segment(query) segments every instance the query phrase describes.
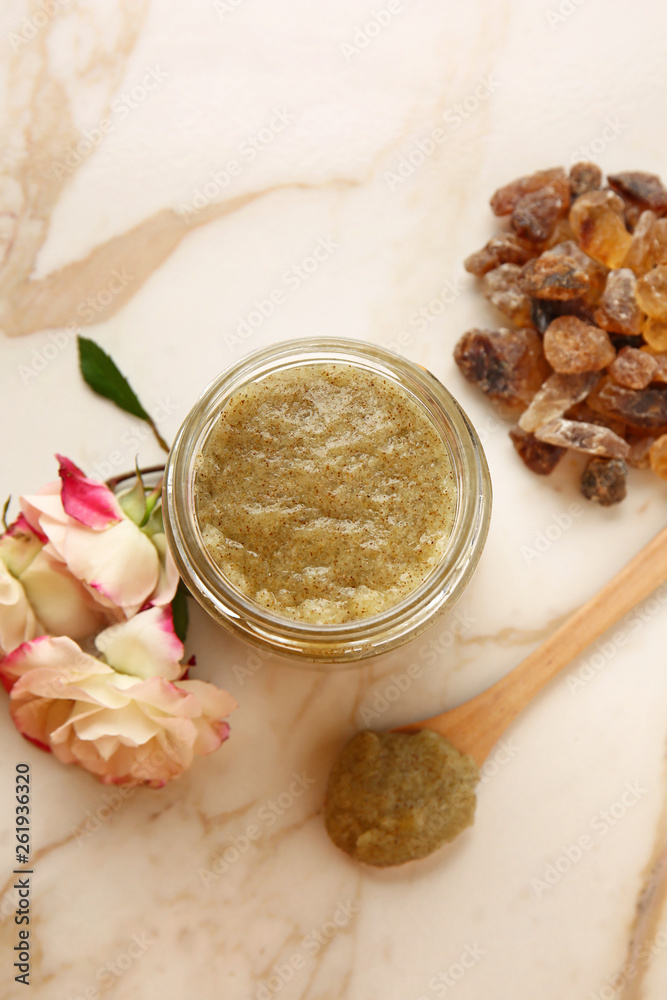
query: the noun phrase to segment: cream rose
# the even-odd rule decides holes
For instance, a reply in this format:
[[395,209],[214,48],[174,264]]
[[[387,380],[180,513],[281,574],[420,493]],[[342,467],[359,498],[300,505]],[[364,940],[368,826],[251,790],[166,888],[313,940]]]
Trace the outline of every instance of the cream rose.
[[183,646],[174,633],[170,608],[149,608],[127,621],[107,629],[97,636],[96,645],[101,657],[90,656],[69,638],[43,636],[22,644],[0,662],[0,674],[10,690],[10,709],[15,725],[25,737],[52,751],[61,762],[78,764],[106,783],[161,787],[189,767],[195,755],[206,755],[218,748],[229,734],[226,717],[237,705],[230,694],[204,681],[180,679],[188,668],[182,665]]
[[117,617],[130,617],[147,604],[164,605],[172,601],[178,582],[178,573],[167,547],[159,508],[148,510],[146,502],[137,514],[135,503],[126,505],[137,520],[127,514],[123,507],[123,497],[117,498],[105,484],[87,478],[77,466],[64,456],[58,456],[60,481],[46,486],[37,494],[20,498],[23,514],[31,529],[44,541],[44,552],[54,561],[66,567],[69,573],[82,583],[99,604]]

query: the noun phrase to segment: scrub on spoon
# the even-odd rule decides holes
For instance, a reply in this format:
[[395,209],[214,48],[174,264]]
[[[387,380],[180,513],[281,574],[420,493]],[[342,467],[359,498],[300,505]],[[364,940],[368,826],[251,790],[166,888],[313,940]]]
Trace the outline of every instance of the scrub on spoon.
[[592,598],[583,605],[543,643],[505,677],[483,693],[452,710],[389,733],[360,732],[347,744],[331,770],[326,796],[325,823],[332,841],[357,860],[379,867],[397,865],[426,856],[453,839],[474,820],[476,786],[479,779],[479,768],[507,727],[551,679],[589,645],[667,579],[667,531],[666,527]]

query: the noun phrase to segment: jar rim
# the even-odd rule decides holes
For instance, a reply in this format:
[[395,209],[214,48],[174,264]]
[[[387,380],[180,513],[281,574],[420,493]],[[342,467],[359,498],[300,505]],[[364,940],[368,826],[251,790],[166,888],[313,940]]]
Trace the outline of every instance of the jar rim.
[[[481,443],[460,405],[438,379],[424,368],[386,349],[363,341],[338,338],[298,338],[255,351],[228,367],[208,384],[181,425],[168,456],[164,480],[165,531],[180,574],[195,597],[214,618],[231,630],[275,651],[305,659],[350,660],[372,655],[402,643],[423,629],[459,596],[477,563],[488,530],[491,496],[489,473]],[[431,419],[449,451],[457,487],[455,519],[444,552],[424,581],[399,602],[377,614],[342,623],[298,622],[271,612],[238,590],[224,575],[205,548],[197,522],[193,492],[195,462],[222,408],[243,386],[276,371],[316,364],[336,362],[369,370],[384,377],[404,391]]]

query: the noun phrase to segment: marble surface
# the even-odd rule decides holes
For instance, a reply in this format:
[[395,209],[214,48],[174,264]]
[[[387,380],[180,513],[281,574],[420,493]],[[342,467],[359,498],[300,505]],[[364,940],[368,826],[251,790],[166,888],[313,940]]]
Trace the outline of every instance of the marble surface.
[[[248,351],[293,336],[344,335],[390,346],[433,370],[458,397],[483,436],[496,491],[492,528],[478,571],[456,609],[412,645],[355,669],[326,675],[258,655],[195,610],[187,648],[198,656],[198,675],[227,687],[238,700],[230,741],[168,788],[122,795],[28,746],[6,720],[0,731],[3,801],[9,805],[15,761],[30,760],[34,775],[33,961],[30,994],[35,1000],[78,998],[348,1000],[479,1000],[663,1000],[667,986],[667,790],[664,767],[667,713],[663,604],[648,602],[621,626],[623,641],[603,640],[556,680],[514,726],[484,774],[475,827],[429,860],[386,872],[362,868],[337,851],[325,835],[320,807],[328,768],[340,747],[364,722],[387,728],[453,706],[500,678],[664,525],[667,488],[645,473],[633,472],[629,500],[614,510],[586,507],[576,491],[576,461],[567,460],[548,482],[530,475],[514,456],[503,426],[454,369],[452,345],[465,328],[495,321],[460,264],[493,230],[487,199],[494,187],[524,172],[592,155],[606,170],[640,168],[666,173],[659,111],[667,101],[666,8],[654,0],[502,0],[497,4],[407,0],[199,0],[185,5],[174,0],[10,0],[0,11],[2,129],[0,135],[1,342],[0,403],[4,441],[0,495],[29,493],[53,477],[56,449],[102,478],[161,456],[142,426],[90,395],[77,376],[74,334],[81,329],[111,352],[169,438],[209,378]],[[13,827],[7,808],[0,840],[0,980],[7,999],[27,995],[13,980]],[[394,701],[394,679],[413,662],[420,673]],[[276,288],[283,298],[268,316],[260,313]]]

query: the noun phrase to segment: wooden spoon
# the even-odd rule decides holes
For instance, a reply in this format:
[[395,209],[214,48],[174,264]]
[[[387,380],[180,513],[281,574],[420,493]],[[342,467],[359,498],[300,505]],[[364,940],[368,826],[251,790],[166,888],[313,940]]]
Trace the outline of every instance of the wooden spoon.
[[413,732],[423,729],[430,729],[447,738],[459,751],[469,754],[481,766],[498,739],[517,716],[552,678],[591,643],[667,580],[667,527],[650,542],[608,583],[564,622],[553,634],[506,676],[481,694],[454,709],[425,720],[398,728],[398,732]]

